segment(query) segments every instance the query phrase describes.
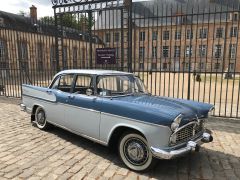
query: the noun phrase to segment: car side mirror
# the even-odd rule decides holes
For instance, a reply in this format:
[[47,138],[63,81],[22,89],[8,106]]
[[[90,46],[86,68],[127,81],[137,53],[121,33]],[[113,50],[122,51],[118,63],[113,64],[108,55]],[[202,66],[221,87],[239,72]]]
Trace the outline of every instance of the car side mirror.
[[87,89],[86,91],[86,95],[89,96],[91,96],[93,93],[92,89]]

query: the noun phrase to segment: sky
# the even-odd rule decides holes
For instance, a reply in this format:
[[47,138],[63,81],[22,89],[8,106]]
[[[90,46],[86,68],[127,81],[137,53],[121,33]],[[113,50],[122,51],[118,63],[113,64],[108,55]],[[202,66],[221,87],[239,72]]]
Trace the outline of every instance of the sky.
[[[49,16],[53,16],[53,12],[51,0],[3,0],[1,1],[0,10],[3,11],[4,11],[12,13],[17,14],[21,11],[23,11],[29,14],[29,7],[31,7],[33,5],[37,7],[38,17]],[[143,0],[132,0],[135,1],[145,1]]]
[[38,11],[38,17],[49,16],[53,15],[53,11],[52,7],[51,0],[3,0],[5,1],[1,1],[0,10],[12,13],[17,14],[20,12],[18,11],[23,11],[29,14],[29,7],[31,7],[33,5],[37,7]]

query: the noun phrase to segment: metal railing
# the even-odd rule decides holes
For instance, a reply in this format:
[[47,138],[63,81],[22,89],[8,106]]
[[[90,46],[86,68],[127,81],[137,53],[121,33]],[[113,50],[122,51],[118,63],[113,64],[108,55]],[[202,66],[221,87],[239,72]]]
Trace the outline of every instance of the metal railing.
[[[238,50],[239,44],[239,3],[230,4],[222,2],[193,0],[186,2],[174,1],[150,1],[142,2],[120,1],[96,2],[89,7],[90,2],[59,5],[53,5],[55,16],[51,18],[45,18],[34,22],[29,18],[25,18],[24,25],[15,25],[9,26],[7,22],[0,27],[0,95],[12,97],[21,97],[21,83],[27,83],[40,86],[47,86],[55,73],[63,69],[88,69],[112,69],[132,72],[139,76],[145,82],[150,92],[154,95],[182,98],[208,103],[215,104],[215,116],[239,118],[240,76],[240,54]],[[116,64],[96,64],[96,52],[96,48],[116,48]]]

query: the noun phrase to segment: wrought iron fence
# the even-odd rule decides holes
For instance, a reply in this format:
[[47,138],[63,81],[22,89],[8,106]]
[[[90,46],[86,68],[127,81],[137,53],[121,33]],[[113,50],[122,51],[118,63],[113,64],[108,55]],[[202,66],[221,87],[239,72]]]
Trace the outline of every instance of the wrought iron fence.
[[[71,4],[54,4],[54,17],[41,18],[38,22],[35,18],[12,17],[6,13],[2,15],[3,24],[0,16],[0,95],[12,97],[21,97],[21,83],[28,83],[46,87],[55,73],[63,69],[88,69],[112,69],[132,72],[141,77],[152,94],[156,95],[187,99],[214,104],[215,108],[214,116],[218,116],[239,118],[240,75],[239,46],[239,1],[211,1],[207,0],[179,1],[148,1],[144,2],[118,1],[83,1]],[[96,49],[115,48],[116,63],[97,64]]]

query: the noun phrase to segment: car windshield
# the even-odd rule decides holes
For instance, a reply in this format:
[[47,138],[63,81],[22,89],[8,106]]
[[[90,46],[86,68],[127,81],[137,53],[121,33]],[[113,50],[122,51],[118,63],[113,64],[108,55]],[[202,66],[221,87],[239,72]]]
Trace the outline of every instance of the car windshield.
[[98,95],[103,96],[109,96],[128,95],[138,93],[147,93],[146,89],[144,86],[143,82],[137,77],[130,75],[108,75],[106,76],[99,76],[97,79],[97,91]]

